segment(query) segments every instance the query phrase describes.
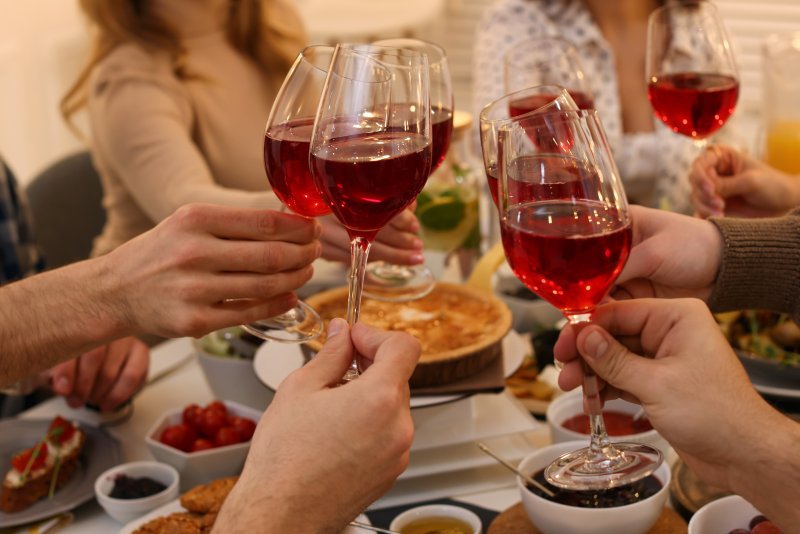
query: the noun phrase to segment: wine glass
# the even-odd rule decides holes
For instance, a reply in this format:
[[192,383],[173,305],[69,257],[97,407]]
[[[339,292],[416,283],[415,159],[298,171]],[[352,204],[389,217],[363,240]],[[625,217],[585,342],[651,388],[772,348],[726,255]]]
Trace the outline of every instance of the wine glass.
[[539,85],[514,92],[497,99],[484,107],[481,111],[479,117],[480,140],[485,170],[490,192],[495,205],[498,206],[498,181],[499,177],[498,160],[498,145],[500,128],[512,121],[535,114],[541,114],[549,111],[566,110],[578,110],[577,105],[565,88],[557,85]]
[[730,117],[736,106],[739,90],[737,69],[725,28],[713,3],[703,2],[669,3],[651,13],[648,22],[646,73],[648,84],[648,97],[657,117],[673,131],[692,139],[698,147],[704,147],[708,137],[722,127]]
[[[446,53],[442,47],[423,40],[408,38],[393,38],[373,42],[377,46],[385,46],[418,51],[427,55],[429,71],[432,141],[432,163],[431,174],[439,167],[444,160],[450,145],[453,128],[453,90]],[[412,266],[403,266],[379,261],[368,264],[365,281],[364,294],[371,298],[387,301],[400,302],[417,299],[426,295],[433,289],[435,281],[431,271],[426,265]]]
[[[558,37],[541,37],[523,41],[512,46],[504,56],[504,81],[506,93],[511,93],[531,87],[543,85],[558,85],[565,88],[569,92],[579,109],[594,109],[594,99],[580,61],[577,49],[566,39]],[[518,103],[521,110],[531,111],[539,102],[535,99],[529,103],[523,100]]]
[[[310,165],[315,184],[337,219],[345,226],[351,239],[351,263],[347,315],[348,324],[353,325],[358,320],[367,258],[374,237],[391,219],[411,204],[423,188],[430,172],[432,153],[431,123],[427,56],[417,51],[371,45],[339,45],[335,49],[315,119],[310,150]],[[360,363],[356,357],[344,378],[349,381],[361,373]]]
[[[500,222],[502,241],[508,263],[517,277],[530,289],[559,309],[573,326],[579,328],[590,323],[592,313],[621,271],[628,257],[631,244],[631,224],[626,197],[603,130],[595,110],[554,112],[529,116],[508,123],[500,129]],[[597,376],[585,365],[584,391],[590,416],[591,436],[590,446],[561,456],[545,469],[546,478],[556,486],[578,490],[605,489],[631,483],[652,473],[663,460],[659,449],[637,443],[611,443],[606,433]],[[563,142],[538,145],[535,139],[560,138]]]
[[[314,119],[327,72],[333,53],[333,47],[318,45],[304,48],[298,55],[288,73],[275,99],[266,124],[263,146],[265,170],[270,184],[277,197],[294,213],[307,217],[314,217],[330,213],[330,208],[317,190],[312,178],[309,166],[309,149]],[[262,339],[286,342],[305,342],[317,338],[323,330],[323,322],[315,310],[301,300],[294,308],[275,317],[243,325],[244,330]]]

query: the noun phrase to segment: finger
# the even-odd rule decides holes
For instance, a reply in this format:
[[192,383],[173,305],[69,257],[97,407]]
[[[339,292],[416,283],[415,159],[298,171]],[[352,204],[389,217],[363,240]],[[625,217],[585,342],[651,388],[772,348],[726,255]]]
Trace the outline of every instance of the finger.
[[62,363],[51,369],[51,376],[53,391],[58,395],[66,397],[71,394],[73,389],[76,375],[78,357]]
[[329,387],[339,384],[353,359],[353,346],[350,336],[350,330],[346,321],[340,318],[335,318],[328,324],[328,333],[325,343],[320,351],[302,369],[304,378],[302,382],[310,388],[317,389],[324,387]]
[[309,243],[319,235],[320,227],[314,220],[289,213],[284,213],[270,210],[239,208],[205,204],[191,204],[180,207],[169,219],[174,219],[174,224],[183,225],[189,228],[210,233],[218,237],[228,239],[283,241],[297,243]]
[[95,382],[106,355],[106,346],[101,346],[82,355],[78,360],[75,382],[72,394],[67,399],[68,404],[72,407],[76,407],[86,403],[89,398],[94,387]]
[[212,247],[196,251],[198,258],[197,267],[212,270],[232,272],[275,273],[296,270],[309,265],[322,255],[322,245],[318,240],[303,245],[278,241],[270,242],[256,242],[215,240]]
[[575,332],[571,325],[568,324],[560,330],[559,336],[553,348],[554,359],[565,363],[571,361],[579,356],[575,342],[576,341]]
[[111,388],[102,399],[98,401],[101,411],[106,412],[112,411],[131,398],[142,388],[146,380],[149,366],[149,349],[145,343],[135,339],[128,348],[127,355],[124,365]]
[[640,388],[645,387],[645,381],[641,379],[653,371],[647,366],[654,362],[638,356],[631,352],[623,345],[618,342],[604,329],[595,325],[589,325],[580,332],[577,343],[584,360],[595,372],[599,377],[615,387],[639,395]]
[[387,226],[389,228],[408,233],[417,234],[420,230],[420,224],[414,213],[413,205],[407,209],[402,211],[391,220]]
[[558,384],[561,389],[565,391],[570,391],[582,385],[584,372],[583,371],[583,362],[579,359],[575,359],[566,363],[565,363],[558,376]]
[[384,261],[392,264],[401,265],[416,265],[424,263],[424,255],[420,249],[404,249],[391,247],[382,243],[374,242],[369,257],[369,261]]
[[176,287],[184,288],[186,293],[193,296],[199,302],[214,302],[229,299],[246,299],[267,300],[298,289],[308,282],[313,277],[313,267],[309,265],[297,270],[271,274],[227,273],[210,276],[201,275],[176,281]]
[[281,294],[267,300],[249,299],[227,300],[204,306],[190,307],[186,310],[179,310],[180,320],[176,321],[172,327],[167,329],[162,335],[173,337],[185,336],[200,337],[217,329],[253,322],[278,315],[294,307],[297,303],[297,297],[293,294]]
[[377,233],[374,243],[380,243],[390,247],[405,249],[422,250],[423,246],[422,240],[414,233],[399,230],[393,227],[387,226]]
[[99,370],[91,393],[87,401],[98,406],[112,388],[125,365],[131,345],[130,339],[124,339],[109,343],[106,347],[106,355]]
[[369,375],[373,379],[404,383],[408,381],[417,365],[421,349],[418,341],[408,334],[397,332],[389,332],[380,330],[362,323],[357,323],[353,328],[351,336],[356,350],[364,357],[373,361],[363,376]]
[[754,182],[752,174],[746,172],[734,176],[730,176],[723,179],[718,180],[716,184],[716,193],[722,198],[727,198],[735,196],[744,195],[753,192],[756,186]]

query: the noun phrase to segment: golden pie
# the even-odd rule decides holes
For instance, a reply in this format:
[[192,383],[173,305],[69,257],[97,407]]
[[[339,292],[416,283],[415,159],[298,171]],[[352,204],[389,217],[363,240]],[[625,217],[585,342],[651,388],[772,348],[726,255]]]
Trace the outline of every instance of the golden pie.
[[[401,331],[411,334],[420,342],[422,349],[420,361],[410,381],[411,387],[429,387],[443,384],[473,375],[486,367],[502,354],[501,341],[510,329],[512,320],[510,311],[505,303],[490,293],[465,286],[440,282],[429,295],[417,300],[399,303],[387,302],[364,298],[361,305],[360,320],[365,323],[386,330]],[[310,297],[305,301],[317,310],[327,326],[330,319],[346,316],[348,288],[335,288]],[[311,349],[317,352],[325,341],[325,333],[321,337],[307,344]]]

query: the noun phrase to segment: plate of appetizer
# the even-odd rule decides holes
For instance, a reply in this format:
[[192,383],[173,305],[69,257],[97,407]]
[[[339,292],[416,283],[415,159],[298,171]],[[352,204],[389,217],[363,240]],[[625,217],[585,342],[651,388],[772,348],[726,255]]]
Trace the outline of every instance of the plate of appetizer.
[[52,419],[11,419],[0,421],[0,461],[4,474],[0,504],[0,528],[11,527],[43,519],[72,509],[94,497],[94,482],[98,476],[111,467],[121,462],[120,444],[103,429],[78,424],[60,417]]

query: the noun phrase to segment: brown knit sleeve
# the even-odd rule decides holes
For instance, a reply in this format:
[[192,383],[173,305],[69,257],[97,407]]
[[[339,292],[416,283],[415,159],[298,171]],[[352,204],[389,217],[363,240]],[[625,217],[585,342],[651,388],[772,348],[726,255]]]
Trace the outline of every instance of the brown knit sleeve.
[[766,309],[778,312],[791,313],[796,321],[800,323],[800,208],[783,217],[758,219],[716,218],[711,219],[721,232],[724,242],[722,261],[715,286],[709,301],[710,308],[716,312],[740,309]]

